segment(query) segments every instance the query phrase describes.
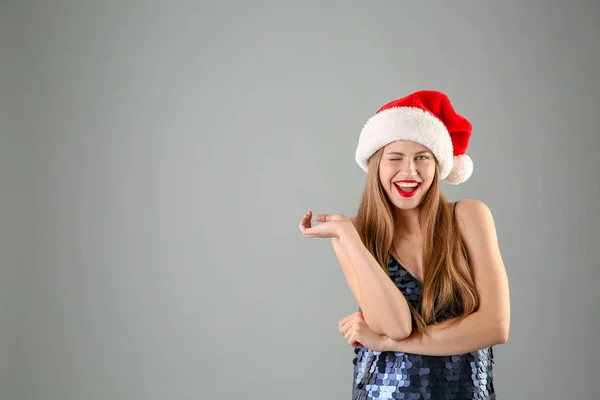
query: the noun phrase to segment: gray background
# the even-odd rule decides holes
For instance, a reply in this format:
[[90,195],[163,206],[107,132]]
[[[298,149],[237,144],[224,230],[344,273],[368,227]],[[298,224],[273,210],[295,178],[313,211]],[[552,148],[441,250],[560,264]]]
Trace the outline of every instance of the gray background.
[[496,387],[501,399],[596,399],[600,364],[598,270],[600,260],[599,123],[600,4],[596,1],[414,2],[237,2],[55,1],[5,1],[0,4],[0,260],[0,398],[37,400],[176,399],[349,399],[353,352],[337,331],[337,321],[356,308],[328,240],[303,239],[296,227],[304,211],[355,213],[365,177],[352,158],[362,123],[384,102],[424,87],[444,90],[475,126],[469,153],[475,164],[474,176],[462,186],[443,186],[449,200],[467,197],[484,200],[493,211],[511,288],[512,324],[508,343],[496,349]]

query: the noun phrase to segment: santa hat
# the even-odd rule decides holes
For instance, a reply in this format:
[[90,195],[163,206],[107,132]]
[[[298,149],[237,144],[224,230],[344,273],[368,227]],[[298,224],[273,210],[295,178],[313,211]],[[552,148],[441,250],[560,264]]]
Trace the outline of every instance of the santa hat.
[[410,140],[421,144],[430,149],[438,161],[440,168],[440,178],[451,184],[459,184],[464,182],[472,175],[473,165],[471,158],[466,153],[472,130],[470,122],[464,117],[456,113],[447,95],[439,91],[427,90],[422,90],[388,103],[381,107],[376,114],[369,118],[361,131],[355,157],[356,161],[363,170],[367,171],[368,159],[379,149],[396,140]]

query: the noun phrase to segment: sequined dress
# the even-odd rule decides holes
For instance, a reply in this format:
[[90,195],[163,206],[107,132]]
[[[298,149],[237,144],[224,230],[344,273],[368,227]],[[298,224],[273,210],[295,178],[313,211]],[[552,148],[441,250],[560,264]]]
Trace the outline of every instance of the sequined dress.
[[[433,400],[444,399],[495,399],[493,380],[493,352],[491,347],[468,353],[450,356],[429,356],[399,352],[376,352],[364,347],[355,350],[352,400],[375,399],[429,399]],[[392,256],[388,264],[388,273],[407,300],[416,308],[422,291],[421,283],[416,279]]]

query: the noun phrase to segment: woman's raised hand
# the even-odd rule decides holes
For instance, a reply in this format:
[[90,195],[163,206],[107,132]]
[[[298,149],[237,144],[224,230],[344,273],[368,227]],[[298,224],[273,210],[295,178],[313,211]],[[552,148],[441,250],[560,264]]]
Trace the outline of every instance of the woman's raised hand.
[[313,216],[312,211],[309,210],[303,217],[300,222],[299,227],[304,237],[311,238],[339,238],[345,228],[346,229],[353,224],[348,217],[341,214],[320,214],[314,215],[315,221],[321,223],[312,227],[312,220]]

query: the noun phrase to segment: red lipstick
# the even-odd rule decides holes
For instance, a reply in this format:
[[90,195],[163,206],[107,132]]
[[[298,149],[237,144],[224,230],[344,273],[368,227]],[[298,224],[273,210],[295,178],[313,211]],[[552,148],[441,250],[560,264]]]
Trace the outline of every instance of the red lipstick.
[[[407,198],[413,197],[419,190],[421,186],[421,182],[419,182],[415,180],[400,180],[394,182],[394,186],[399,194],[404,197]],[[412,184],[416,184],[416,186],[404,186],[401,188],[397,185],[402,183]]]

